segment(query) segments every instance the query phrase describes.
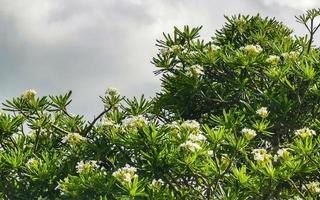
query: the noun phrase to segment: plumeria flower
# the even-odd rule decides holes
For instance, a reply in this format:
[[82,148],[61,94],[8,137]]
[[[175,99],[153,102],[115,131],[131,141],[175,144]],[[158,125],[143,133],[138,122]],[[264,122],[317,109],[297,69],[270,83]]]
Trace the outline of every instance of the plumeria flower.
[[40,162],[39,160],[34,158],[30,158],[27,162],[26,165],[30,168],[31,167],[35,168],[33,167],[37,167],[41,164],[41,160]]
[[81,174],[82,172],[86,172],[94,170],[98,168],[97,161],[92,160],[86,161],[85,162],[81,160],[81,161],[78,162],[76,166],[76,170],[78,174]]
[[248,53],[249,54],[253,55],[258,54],[260,54],[263,50],[260,45],[246,45],[245,47],[241,47],[240,50],[242,50]]
[[201,150],[202,148],[198,143],[191,141],[190,142],[189,140],[185,142],[180,145],[181,148],[184,148],[192,152],[195,152]]
[[262,107],[255,112],[262,118],[267,118],[269,114],[269,112],[267,108],[268,107]]
[[255,160],[259,163],[267,163],[271,162],[272,155],[268,154],[266,150],[264,149],[255,149],[251,152],[254,154],[254,160]]
[[114,126],[116,123],[111,119],[107,117],[104,117],[101,124],[105,126]]
[[295,60],[299,57],[300,53],[301,52],[296,51],[292,51],[290,52],[286,52],[281,54],[282,57],[287,60]]
[[122,121],[123,126],[133,128],[140,128],[147,124],[148,122],[146,118],[141,115],[137,115],[139,116],[135,116],[129,117],[127,118]]
[[198,77],[205,74],[204,73],[203,67],[197,64],[195,65],[190,66],[188,72],[187,70],[187,75],[192,76],[194,76]]
[[193,120],[187,120],[183,122],[180,126],[181,128],[189,130],[192,133],[201,133],[200,126],[200,125],[197,121]]
[[277,65],[280,61],[281,60],[279,56],[275,55],[270,55],[266,60],[266,62],[272,65]]
[[34,99],[37,94],[37,92],[33,89],[28,89],[30,90],[26,90],[22,95],[22,99],[23,98],[27,100],[29,100]]
[[107,95],[114,96],[118,96],[120,94],[118,90],[116,88],[110,87],[108,88],[107,89],[105,93]]
[[151,186],[155,188],[159,188],[163,186],[164,184],[163,180],[161,179],[155,180],[157,179],[153,179],[151,185]]
[[207,49],[208,52],[215,52],[219,50],[221,48],[219,46],[212,44],[208,46]]
[[248,128],[244,128],[244,130],[243,128],[241,132],[247,140],[250,140],[254,138],[255,136],[256,138],[257,133],[256,135],[256,131]]
[[171,51],[170,52],[170,48],[162,48],[161,50],[160,48],[160,53],[165,56],[169,55]]
[[131,183],[134,178],[138,178],[138,175],[136,174],[137,170],[135,167],[131,167],[130,165],[126,164],[125,167],[121,168],[114,172],[113,172],[112,176],[114,177],[122,183],[124,183],[122,184]]
[[182,46],[180,45],[174,45],[170,47],[170,52],[177,54],[181,52],[182,48]]
[[304,127],[304,128],[297,130],[294,132],[295,135],[302,138],[310,137],[317,134],[316,133],[314,130]]
[[307,184],[306,185],[303,189],[310,191],[310,193],[314,194],[312,195],[316,195],[320,194],[320,183],[317,181],[313,181],[311,182],[310,182]]
[[274,156],[274,160],[277,161],[279,158],[285,160],[289,158],[290,156],[290,152],[288,150],[290,149],[286,148],[281,148],[283,149],[279,149],[277,152],[277,155]]
[[63,137],[62,142],[63,143],[67,143],[67,142],[72,146],[74,146],[86,140],[86,138],[82,136],[78,133],[68,133],[67,135]]
[[200,134],[190,134],[188,138],[190,140],[194,142],[199,142],[206,141],[206,137],[204,135]]

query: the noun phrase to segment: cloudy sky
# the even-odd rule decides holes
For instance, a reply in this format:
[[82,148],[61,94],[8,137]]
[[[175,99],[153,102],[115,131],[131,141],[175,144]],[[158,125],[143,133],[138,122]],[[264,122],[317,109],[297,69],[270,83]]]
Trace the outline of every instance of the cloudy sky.
[[111,86],[118,88],[121,93],[127,96],[146,94],[150,98],[160,89],[159,77],[153,75],[154,68],[150,61],[157,51],[155,40],[161,38],[162,32],[171,32],[174,26],[182,27],[184,25],[198,26],[203,25],[202,35],[204,39],[210,38],[215,30],[221,28],[224,22],[223,15],[260,13],[264,16],[271,16],[287,24],[296,30],[298,34],[303,34],[303,27],[295,22],[294,15],[301,14],[305,9],[320,7],[320,0],[186,0],[55,0],[0,0],[0,101],[20,95],[25,89],[34,88],[39,95],[60,94],[73,90],[73,99],[72,112],[91,116],[101,110],[101,104],[98,96],[103,94],[106,88]]

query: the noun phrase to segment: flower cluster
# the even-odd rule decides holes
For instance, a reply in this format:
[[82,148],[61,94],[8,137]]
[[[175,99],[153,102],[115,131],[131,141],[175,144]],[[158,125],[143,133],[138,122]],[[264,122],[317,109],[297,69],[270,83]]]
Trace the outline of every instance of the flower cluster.
[[256,131],[248,128],[243,128],[241,132],[247,140],[251,140],[252,139],[255,137],[256,137],[257,133],[256,135]]
[[182,48],[182,46],[180,45],[174,45],[168,48],[164,48],[160,50],[161,54],[165,56],[169,55],[171,53],[177,54],[181,52]]
[[119,92],[116,88],[110,87],[108,88],[107,89],[105,93],[107,95],[114,96],[118,96],[119,94]]
[[281,60],[279,56],[275,55],[270,55],[266,60],[266,62],[272,65],[277,65],[280,61]]
[[281,54],[282,57],[287,60],[295,60],[299,57],[300,53],[301,52],[296,51],[292,51],[290,52],[286,52]]
[[62,143],[66,143],[67,142],[72,146],[74,146],[80,143],[85,140],[86,140],[86,138],[82,136],[78,133],[68,133],[67,135],[63,137],[62,142]]
[[112,176],[114,177],[122,183],[131,183],[132,179],[136,178],[139,176],[136,174],[137,170],[135,167],[131,167],[130,165],[126,164],[125,167],[121,168],[114,172],[113,172]]
[[27,100],[29,100],[34,99],[37,94],[37,92],[33,89],[28,89],[30,90],[26,90],[22,95],[22,99],[23,98]]
[[268,117],[269,113],[268,109],[266,108],[268,107],[261,107],[261,108],[256,111],[256,112],[261,118],[265,118]]
[[295,135],[302,138],[310,137],[317,134],[316,133],[314,130],[304,127],[304,128],[297,130],[294,132]]
[[189,70],[187,71],[187,75],[189,76],[193,76],[198,77],[204,74],[203,67],[197,64],[195,65],[190,66]]
[[305,185],[304,189],[310,191],[310,193],[312,193],[314,195],[320,194],[320,183],[317,181],[312,181]]
[[105,117],[102,119],[102,123],[101,124],[105,126],[114,126],[115,124],[115,122],[111,119],[107,117]]
[[137,115],[139,116],[135,116],[129,117],[127,118],[122,121],[123,126],[133,128],[140,128],[147,124],[148,122],[146,118],[141,115]]
[[200,146],[201,142],[207,141],[205,136],[201,134],[200,125],[197,121],[193,120],[187,120],[182,123],[180,127],[183,129],[187,130],[190,134],[187,141],[181,144],[180,143],[180,147],[184,148],[192,152],[194,152],[202,149],[201,144]]
[[81,161],[78,162],[76,166],[76,170],[78,174],[82,173],[83,172],[88,172],[94,170],[98,168],[97,161],[92,160],[86,161],[85,162],[81,160]]
[[155,180],[157,179],[153,179],[151,185],[151,186],[155,188],[159,188],[163,186],[164,184],[163,180],[161,179]]
[[195,152],[200,150],[203,148],[197,143],[189,140],[185,142],[180,145],[180,147],[184,148],[192,152]]
[[280,149],[277,151],[277,155],[274,156],[274,160],[276,161],[280,158],[284,160],[288,159],[290,156],[290,152],[288,150],[290,149],[286,148],[281,148],[283,149]]
[[255,160],[259,163],[269,163],[271,161],[272,155],[267,153],[268,152],[264,149],[254,149],[252,152],[254,156],[254,160]]
[[258,54],[260,54],[263,50],[260,45],[246,45],[245,47],[241,47],[240,50],[242,50],[248,53],[249,54],[253,55]]
[[210,52],[215,52],[219,50],[221,48],[219,46],[212,44],[208,46],[207,50]]
[[204,135],[200,134],[195,134],[191,133],[188,138],[189,140],[195,142],[199,142],[206,141],[206,137]]
[[31,158],[27,161],[26,166],[28,166],[30,168],[34,168],[38,167],[41,163],[41,161],[38,161],[40,160],[33,158]]
[[169,51],[173,53],[178,53],[182,50],[182,46],[180,45],[172,45],[174,46],[170,47]]
[[200,129],[200,125],[197,121],[193,120],[187,120],[183,122],[180,127],[184,129],[186,129],[192,133],[196,133],[196,134],[201,132]]

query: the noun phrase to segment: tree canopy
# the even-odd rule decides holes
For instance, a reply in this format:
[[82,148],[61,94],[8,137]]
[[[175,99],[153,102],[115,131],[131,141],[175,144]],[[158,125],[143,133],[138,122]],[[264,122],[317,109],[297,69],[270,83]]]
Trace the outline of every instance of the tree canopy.
[[253,16],[241,15],[226,17],[226,24],[214,34],[210,41],[205,41],[200,38],[201,27],[174,28],[173,34],[163,34],[164,38],[156,41],[160,52],[151,60],[156,68],[155,74],[161,77],[161,91],[153,98],[149,100],[143,96],[130,99],[123,96],[114,88],[108,88],[104,95],[100,97],[104,108],[92,121],[85,120],[83,116],[70,113],[68,107],[71,102],[71,91],[63,95],[38,97],[35,90],[27,90],[20,96],[3,102],[3,110],[0,114],[0,198],[5,199],[155,199],[273,199],[318,199],[320,194],[320,114],[320,72],[319,63],[320,49],[313,43],[316,32],[320,26],[315,20],[320,14],[320,10],[314,9],[296,17],[298,22],[305,26],[309,34],[303,37],[294,35],[294,31],[273,18],[264,18],[259,15]]

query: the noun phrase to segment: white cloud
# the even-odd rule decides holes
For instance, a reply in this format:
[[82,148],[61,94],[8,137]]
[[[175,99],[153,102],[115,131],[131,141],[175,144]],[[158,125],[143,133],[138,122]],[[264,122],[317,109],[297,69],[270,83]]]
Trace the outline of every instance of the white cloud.
[[269,6],[273,6],[277,5],[287,7],[296,9],[300,10],[304,10],[308,9],[315,8],[318,6],[320,6],[319,0],[262,0],[265,4]]
[[262,6],[262,0],[230,0],[226,1],[216,0],[200,0],[196,1],[188,0],[108,0],[104,1],[95,0],[0,0],[0,65],[1,69],[0,78],[0,101],[16,96],[28,88],[35,88],[41,94],[59,94],[70,89],[74,91],[74,102],[75,112],[91,114],[98,112],[99,107],[98,96],[103,94],[105,88],[110,86],[117,87],[124,95],[131,96],[144,93],[148,96],[152,96],[160,89],[159,77],[155,77],[152,71],[156,69],[149,63],[157,51],[154,40],[162,38],[162,32],[172,32],[174,26],[182,27],[184,25],[198,26],[203,25],[202,38],[208,39],[213,35],[214,31],[222,26],[225,21],[223,15],[241,14],[255,14],[259,12],[266,16],[276,16],[280,20],[294,19],[292,9],[274,8]]

